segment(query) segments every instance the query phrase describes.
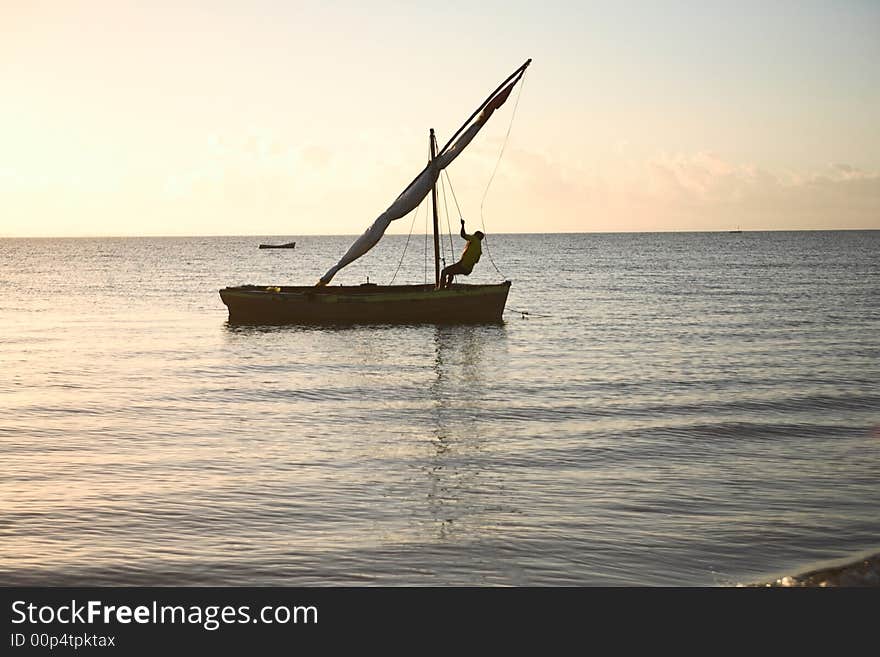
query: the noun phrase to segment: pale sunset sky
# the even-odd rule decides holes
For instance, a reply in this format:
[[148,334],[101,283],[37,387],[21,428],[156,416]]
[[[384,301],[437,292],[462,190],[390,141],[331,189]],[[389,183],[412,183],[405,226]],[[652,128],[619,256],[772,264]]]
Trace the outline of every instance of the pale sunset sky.
[[[464,217],[479,226],[480,205],[516,108],[512,129],[482,211],[487,230],[498,233],[839,229],[880,229],[880,2],[873,0],[799,1],[539,2],[497,1],[465,2],[208,0],[0,0],[0,237],[34,236],[359,234],[388,206],[427,161],[428,128],[436,128],[441,146],[495,86],[528,58],[534,58],[523,82],[449,171]],[[388,233],[408,233],[410,218],[393,223]]]

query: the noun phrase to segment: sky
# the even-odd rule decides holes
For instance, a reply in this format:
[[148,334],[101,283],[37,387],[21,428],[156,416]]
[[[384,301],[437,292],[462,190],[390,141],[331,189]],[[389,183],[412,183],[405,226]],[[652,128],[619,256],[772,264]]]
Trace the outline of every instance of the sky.
[[[419,1],[124,0],[0,0],[0,237],[34,236],[359,234],[387,207],[427,161],[429,128],[443,144],[494,88],[528,58],[534,59],[521,85],[448,171],[456,199],[469,226],[500,233],[756,230],[880,229],[880,3],[874,0],[693,2]],[[393,223],[388,233],[408,233],[410,217]]]

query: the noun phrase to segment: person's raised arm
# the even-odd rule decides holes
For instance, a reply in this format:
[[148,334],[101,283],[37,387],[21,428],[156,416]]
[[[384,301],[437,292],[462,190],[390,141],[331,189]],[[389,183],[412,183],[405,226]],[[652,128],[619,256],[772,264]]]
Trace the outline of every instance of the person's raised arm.
[[468,240],[470,236],[465,232],[465,223],[464,219],[461,219],[461,228],[460,235],[463,239]]

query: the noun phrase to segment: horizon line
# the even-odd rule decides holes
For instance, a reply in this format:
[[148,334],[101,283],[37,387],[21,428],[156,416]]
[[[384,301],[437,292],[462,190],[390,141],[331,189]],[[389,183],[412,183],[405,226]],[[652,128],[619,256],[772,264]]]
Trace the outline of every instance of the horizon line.
[[[357,233],[291,233],[287,234],[255,233],[229,234],[96,234],[74,235],[0,235],[0,239],[110,239],[133,238],[172,238],[259,237],[359,237]],[[799,232],[861,232],[880,231],[880,227],[875,228],[760,228],[756,229],[668,230],[576,231],[526,232],[493,232],[492,235],[541,235],[618,234],[703,233],[735,234],[740,233]],[[391,233],[384,236],[406,237],[404,233]]]

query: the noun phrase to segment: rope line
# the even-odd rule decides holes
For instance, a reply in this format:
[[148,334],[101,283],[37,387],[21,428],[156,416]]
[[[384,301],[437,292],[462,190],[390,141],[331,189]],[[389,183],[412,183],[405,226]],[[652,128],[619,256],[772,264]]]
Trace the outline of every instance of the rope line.
[[[439,206],[437,212],[438,218],[438,223],[437,225],[438,237],[439,257],[442,262],[445,262],[445,249],[443,237],[441,232],[441,227],[443,215]],[[438,197],[438,202],[442,198],[445,207],[445,189],[442,183],[442,178],[438,175],[438,179],[435,186],[440,186],[440,190],[437,195]],[[448,223],[448,216],[447,218],[447,225]]]
[[[446,176],[447,183],[453,198],[458,214],[460,220],[463,219],[462,213],[457,200],[451,180],[449,176],[448,170],[444,170],[443,172]],[[451,229],[448,222],[448,214],[447,217],[447,221],[449,233],[450,247],[452,251],[454,258],[454,254],[453,235]]]
[[[524,73],[520,81],[519,89],[507,131],[499,155],[492,173],[485,189],[480,206],[480,217],[484,235],[486,232],[483,211],[484,203],[491,185],[497,172],[501,160],[508,141],[524,85],[525,75]],[[489,248],[488,241],[484,236],[483,240],[486,253],[499,275],[504,276],[493,259]]]
[[413,219],[412,219],[410,228],[402,255],[397,267],[389,283],[389,286],[393,284],[399,271],[405,256],[412,233],[414,226],[414,224],[420,209],[421,209],[421,202],[416,208],[413,214]]
[[532,316],[537,317],[548,318],[553,316],[544,314],[533,313],[529,311],[521,310],[507,307],[503,310],[506,312],[512,312],[521,314],[523,319],[526,319]]
[[453,186],[447,169],[444,169],[443,172],[446,176],[458,213],[460,219],[463,218],[456,196],[454,192],[454,188]]
[[[441,181],[442,179],[442,174],[446,174],[446,180],[453,198],[458,214],[460,220],[463,219],[460,207],[457,200],[448,170],[444,169],[441,173]],[[449,233],[449,237],[451,253],[451,258],[454,258],[454,248],[452,231],[449,223],[448,208],[447,211],[447,226]],[[445,186],[443,187],[444,193],[444,204],[446,204],[445,190]],[[457,277],[453,275],[453,283]]]
[[[446,185],[443,184],[443,176],[439,176],[436,181],[440,183],[440,193],[443,197],[443,213],[446,217],[446,230],[449,231],[449,207],[446,202]],[[445,263],[446,248],[443,243],[443,238],[440,236],[437,242],[440,246],[440,257]],[[438,224],[438,231],[440,227]]]
[[[442,194],[443,194],[444,210],[445,214],[450,245],[450,259],[454,258],[454,243],[453,243],[451,227],[449,221],[449,214],[446,193],[446,186],[443,182],[442,175],[440,178]],[[450,187],[451,189],[451,182]],[[444,263],[445,265],[445,258]]]
[[[448,170],[444,169],[442,173],[445,173],[448,185],[457,209],[460,220],[463,219],[460,207],[457,200],[451,180],[449,176]],[[454,252],[453,239],[451,229],[449,226],[449,235],[450,243],[453,255],[454,258]],[[447,216],[447,225],[448,223],[448,214]]]
[[425,223],[424,256],[424,283],[427,284],[428,260],[428,219],[431,212],[426,212],[425,217]]

